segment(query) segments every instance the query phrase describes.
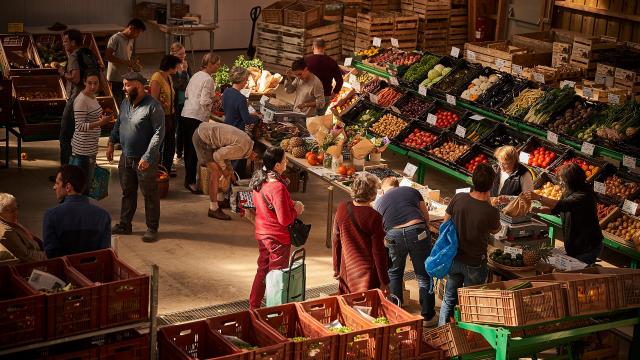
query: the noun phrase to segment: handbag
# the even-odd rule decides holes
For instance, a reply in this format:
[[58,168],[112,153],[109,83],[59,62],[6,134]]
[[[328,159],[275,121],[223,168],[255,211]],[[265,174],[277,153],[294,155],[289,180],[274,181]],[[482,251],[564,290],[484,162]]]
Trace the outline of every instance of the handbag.
[[110,176],[110,170],[96,165],[92,182],[89,192],[89,197],[100,200],[108,196],[108,192]]
[[[311,224],[304,224],[300,219],[296,218],[292,224],[288,225],[288,231],[290,236],[291,244],[298,248],[302,246],[306,243],[311,228]],[[267,204],[267,208],[275,213],[275,210],[271,203],[267,200],[264,194],[260,192],[264,202]]]

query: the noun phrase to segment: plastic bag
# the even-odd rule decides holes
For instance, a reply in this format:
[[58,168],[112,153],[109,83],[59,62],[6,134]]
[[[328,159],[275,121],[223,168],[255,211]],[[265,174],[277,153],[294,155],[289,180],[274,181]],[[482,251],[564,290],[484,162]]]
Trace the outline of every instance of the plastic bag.
[[448,273],[455,257],[457,253],[458,243],[458,237],[455,225],[450,218],[439,227],[439,236],[434,245],[429,256],[425,262],[425,266],[427,271],[430,276],[440,279],[444,278]]

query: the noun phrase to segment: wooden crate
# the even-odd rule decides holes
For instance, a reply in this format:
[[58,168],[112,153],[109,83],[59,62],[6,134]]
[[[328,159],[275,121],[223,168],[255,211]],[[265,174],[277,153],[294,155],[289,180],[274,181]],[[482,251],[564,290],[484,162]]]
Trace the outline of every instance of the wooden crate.
[[284,9],[284,25],[291,27],[304,28],[311,28],[317,24],[321,23],[323,21],[321,8],[320,6],[307,3],[296,3],[289,6]]
[[404,12],[414,12],[414,0],[401,0],[400,9]]
[[362,8],[371,12],[381,11],[385,11],[390,9],[390,0],[362,0],[361,3]]
[[569,64],[572,47],[571,43],[558,42],[554,42],[552,48],[552,67],[557,67],[563,65],[567,65]]
[[[502,41],[498,42],[481,42],[465,43],[464,47],[465,51],[464,56],[468,61],[478,63],[498,70],[497,63],[502,63],[502,71],[510,73],[513,64],[519,65],[523,67],[533,67],[536,65],[550,65],[551,61],[551,52],[545,53],[538,53],[532,52],[528,49],[515,46],[510,41]],[[470,52],[475,55],[475,60],[469,58]]]
[[262,9],[261,14],[263,22],[275,24],[284,24],[284,9],[289,6],[294,4],[297,0],[281,0],[269,5]]
[[432,14],[437,12],[441,10],[451,10],[451,0],[414,0],[414,10],[415,12],[425,16],[429,13]]

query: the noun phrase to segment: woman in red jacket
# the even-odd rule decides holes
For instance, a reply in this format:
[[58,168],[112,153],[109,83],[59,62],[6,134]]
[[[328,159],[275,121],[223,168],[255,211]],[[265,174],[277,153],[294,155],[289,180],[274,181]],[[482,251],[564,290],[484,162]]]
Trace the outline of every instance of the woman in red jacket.
[[251,291],[249,302],[250,309],[260,308],[265,291],[265,279],[268,272],[272,270],[287,268],[288,264],[291,244],[288,226],[305,210],[303,205],[300,201],[293,202],[287,189],[287,181],[282,178],[282,173],[286,170],[287,160],[284,149],[277,147],[267,149],[263,157],[263,168],[255,172],[249,185],[253,190],[253,201],[256,209],[255,230],[256,237],[259,247],[259,256],[257,262],[258,267]]
[[371,207],[371,203],[375,200],[379,183],[378,178],[368,172],[357,175],[352,185],[352,201],[343,202],[338,206],[335,217],[332,243],[334,276],[339,282],[339,290],[341,294],[360,292],[376,288],[386,291],[390,280],[388,274],[388,258],[384,243],[385,232],[381,215]]

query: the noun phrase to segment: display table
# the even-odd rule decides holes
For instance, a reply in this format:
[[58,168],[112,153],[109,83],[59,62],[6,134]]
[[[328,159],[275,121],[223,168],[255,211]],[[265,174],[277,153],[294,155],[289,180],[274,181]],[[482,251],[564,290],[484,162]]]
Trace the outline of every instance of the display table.
[[174,25],[160,24],[155,21],[145,20],[145,22],[156,28],[161,32],[165,34],[165,53],[169,53],[169,50],[171,42],[171,36],[190,36],[194,32],[204,31],[209,33],[210,49],[214,50],[214,32],[219,26],[215,24],[200,24],[178,25]]

